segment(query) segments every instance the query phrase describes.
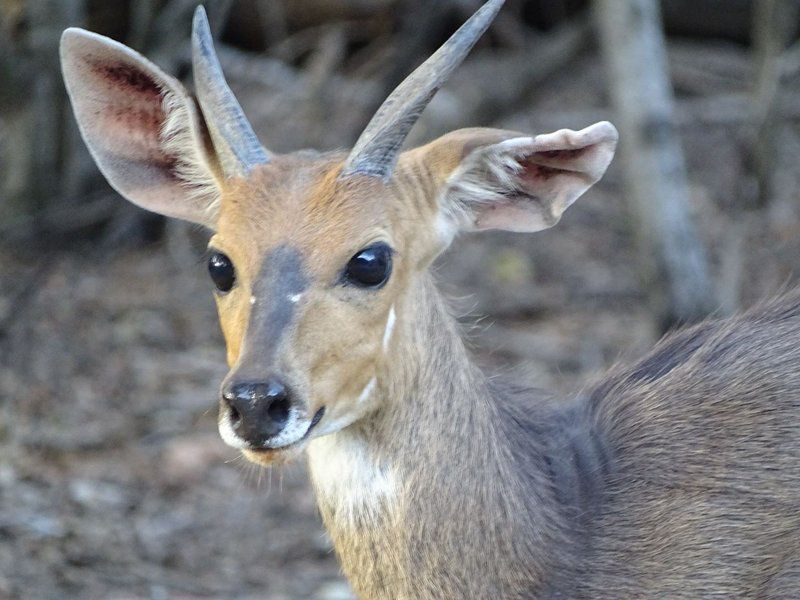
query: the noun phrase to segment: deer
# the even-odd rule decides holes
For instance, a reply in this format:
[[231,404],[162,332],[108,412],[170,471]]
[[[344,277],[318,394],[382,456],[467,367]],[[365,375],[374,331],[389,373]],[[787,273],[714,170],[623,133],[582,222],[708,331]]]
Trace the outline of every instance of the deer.
[[439,291],[430,267],[458,234],[496,229],[531,233],[555,226],[565,210],[603,176],[614,154],[619,134],[609,122],[537,135],[487,128],[457,130],[416,148],[404,149],[405,140],[421,112],[495,18],[504,0],[489,0],[437,51],[390,94],[350,151],[275,153],[262,146],[223,76],[203,7],[196,10],[191,41],[194,93],[129,47],[76,27],[64,31],[60,52],[65,83],[82,136],[103,175],[124,198],[145,209],[210,229],[208,264],[230,369],[219,391],[219,430],[222,440],[259,465],[275,465],[306,456],[319,511],[347,579],[358,597],[402,599],[465,598],[800,598],[800,291],[789,291],[738,315],[707,321],[669,334],[641,359],[617,366],[573,396],[559,397],[486,374],[475,364],[448,302]]

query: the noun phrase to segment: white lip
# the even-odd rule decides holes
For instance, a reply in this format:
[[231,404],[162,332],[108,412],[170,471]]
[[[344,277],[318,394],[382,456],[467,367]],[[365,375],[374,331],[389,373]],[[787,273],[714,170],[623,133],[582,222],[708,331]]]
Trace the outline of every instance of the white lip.
[[295,444],[303,440],[311,427],[311,420],[299,417],[296,409],[292,408],[289,412],[289,418],[286,425],[280,434],[256,446],[238,436],[234,429],[227,411],[223,411],[218,422],[219,433],[224,442],[231,447],[242,450],[247,449],[265,449],[278,450]]
[[250,444],[239,437],[234,431],[231,423],[229,414],[227,410],[223,411],[218,420],[218,429],[221,439],[229,446],[241,450],[249,448]]

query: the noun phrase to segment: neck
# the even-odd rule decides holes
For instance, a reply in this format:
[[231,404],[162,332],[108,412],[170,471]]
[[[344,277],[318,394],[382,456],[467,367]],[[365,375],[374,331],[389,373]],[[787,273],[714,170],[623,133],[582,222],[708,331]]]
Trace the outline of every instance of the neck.
[[[345,572],[357,591],[366,597],[436,597],[445,588],[461,597],[516,596],[547,585],[545,574],[565,570],[566,565],[553,548],[562,548],[573,527],[562,504],[574,493],[570,475],[564,475],[572,461],[553,460],[553,447],[546,439],[559,420],[546,416],[541,402],[520,408],[512,398],[501,398],[469,358],[456,324],[430,278],[424,278],[403,306],[397,305],[398,320],[390,354],[403,360],[385,361],[376,389],[384,409],[342,431],[313,441],[309,448],[311,473],[322,515],[342,561]],[[487,553],[494,561],[487,575]]]

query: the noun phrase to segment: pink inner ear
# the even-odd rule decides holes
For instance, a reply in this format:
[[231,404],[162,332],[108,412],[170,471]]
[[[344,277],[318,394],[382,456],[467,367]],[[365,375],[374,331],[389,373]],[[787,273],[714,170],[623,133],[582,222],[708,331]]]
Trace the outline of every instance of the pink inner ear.
[[154,100],[161,96],[161,90],[157,83],[152,78],[135,66],[118,62],[113,62],[95,61],[92,66],[93,70],[96,74],[105,78],[111,87],[115,87],[129,93],[133,92],[148,96]]
[[166,116],[163,106],[163,92],[156,80],[137,66],[117,60],[89,59],[88,63],[95,85],[102,93],[96,95],[96,117],[104,133],[103,144],[108,152],[124,156],[128,159],[149,164],[164,169],[170,176],[177,159],[163,153],[160,137]]
[[538,152],[539,155],[549,159],[560,160],[572,160],[577,158],[584,154],[590,147],[581,147],[583,148],[569,149],[564,149],[545,151]]
[[552,167],[538,164],[531,158],[523,160],[519,162],[523,169],[519,176],[525,184],[533,185],[540,181],[546,181],[559,174],[566,171]]
[[[517,175],[519,195],[509,194],[507,204],[495,206],[480,217],[479,225],[513,230],[534,231],[555,225],[563,212],[600,176],[609,159],[603,157],[602,144],[592,143],[570,148],[552,148],[553,139],[544,138],[551,149],[537,149],[538,139],[517,160],[521,168]],[[563,143],[571,140],[557,140]]]
[[549,184],[554,177],[561,176],[584,179],[592,169],[594,158],[592,150],[596,150],[596,146],[591,145],[578,148],[537,151],[519,160],[519,164],[523,167],[520,177],[525,185],[530,186],[534,190],[539,186]]

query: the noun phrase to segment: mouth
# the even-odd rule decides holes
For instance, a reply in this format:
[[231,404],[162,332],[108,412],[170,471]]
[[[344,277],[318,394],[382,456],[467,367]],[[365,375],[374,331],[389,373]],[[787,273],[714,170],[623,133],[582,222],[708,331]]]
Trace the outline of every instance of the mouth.
[[325,408],[323,405],[313,416],[304,434],[297,440],[275,447],[242,448],[242,452],[247,458],[254,462],[265,464],[271,464],[281,457],[289,459],[300,451],[308,440],[312,431],[322,419],[325,413]]

